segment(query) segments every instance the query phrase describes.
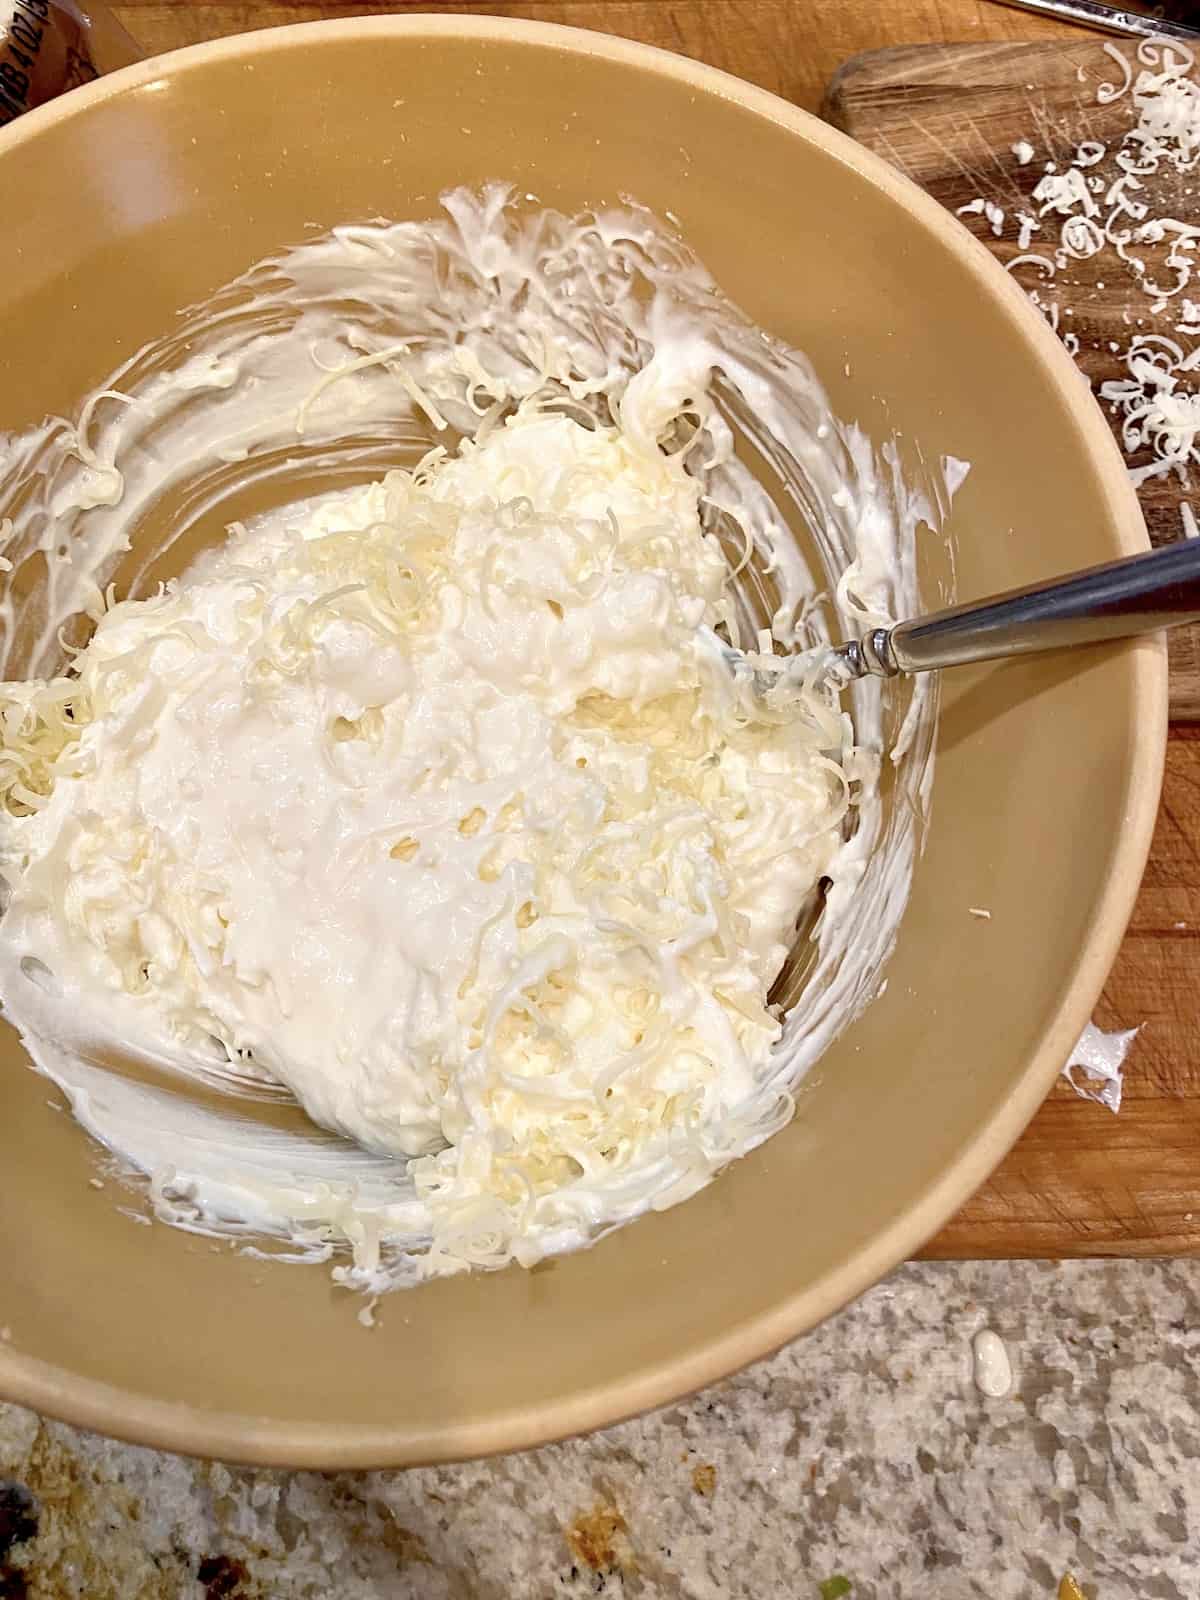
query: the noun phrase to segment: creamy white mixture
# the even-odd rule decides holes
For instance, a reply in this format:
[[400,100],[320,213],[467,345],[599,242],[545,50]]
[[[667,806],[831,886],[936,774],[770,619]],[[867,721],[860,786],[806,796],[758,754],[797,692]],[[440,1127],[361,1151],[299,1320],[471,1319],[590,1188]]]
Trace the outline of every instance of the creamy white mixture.
[[[696,263],[645,214],[515,220],[494,192],[448,199],[449,222],[346,228],[256,270],[192,316],[185,337],[141,353],[79,417],[6,442],[11,559],[49,551],[49,578],[34,602],[2,604],[10,651],[24,640],[24,671],[46,671],[63,623],[85,611],[95,629],[65,675],[9,682],[0,695],[0,865],[9,889],[0,935],[0,992],[36,1063],[63,1087],[81,1121],[149,1184],[158,1215],[199,1230],[272,1236],[304,1260],[350,1252],[342,1277],[374,1289],[473,1264],[529,1263],[687,1195],[790,1118],[794,1085],[829,1039],[875,991],[908,889],[934,716],[926,686],[892,714],[902,804],[885,811],[873,781],[886,734],[879,685],[859,686],[853,721],[826,686],[795,683],[764,705],[722,665],[713,629],[771,654],[825,637],[817,589],[779,512],[732,450],[736,429],[773,465],[830,567],[843,627],[913,604],[913,530],[934,511],[829,412],[810,372],[722,303]],[[298,435],[306,464],[361,470],[403,441],[417,464],[261,514],[166,589],[134,601],[101,596],[145,510],[178,483],[193,515],[215,503],[230,464],[249,482],[295,466]],[[808,977],[772,991],[821,879],[829,889]]]

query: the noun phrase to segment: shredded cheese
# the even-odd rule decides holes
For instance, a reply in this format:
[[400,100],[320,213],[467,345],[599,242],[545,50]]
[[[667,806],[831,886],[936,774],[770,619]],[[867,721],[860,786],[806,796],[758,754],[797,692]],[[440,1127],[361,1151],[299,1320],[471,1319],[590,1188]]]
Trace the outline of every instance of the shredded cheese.
[[[828,689],[784,669],[795,647],[880,621],[916,608],[918,527],[937,524],[967,466],[949,457],[910,487],[896,451],[837,421],[809,365],[732,307],[680,238],[637,207],[575,217],[523,208],[499,185],[447,194],[435,220],[354,224],[257,264],[116,370],[78,414],[5,437],[3,554],[32,579],[0,590],[9,682],[0,691],[0,865],[10,888],[0,932],[0,993],[36,1064],[111,1157],[103,1170],[166,1222],[288,1260],[330,1262],[337,1281],[376,1293],[438,1273],[551,1256],[688,1195],[789,1120],[796,1086],[838,1031],[880,992],[928,809],[936,696],[917,681],[893,704],[877,680],[850,686],[855,731]],[[356,483],[231,529],[230,544],[157,593],[147,576],[146,513],[174,536],[228,491],[270,484],[297,462],[297,428],[316,482]],[[766,696],[726,670],[716,630],[751,650]],[[787,519],[742,458],[740,444],[779,475]],[[799,519],[814,541],[811,570],[792,533]],[[380,459],[411,464],[370,484]],[[117,599],[116,574],[144,599]]]
[[[1170,216],[1151,214],[1152,196],[1168,177],[1179,183],[1200,168],[1200,88],[1192,78],[1193,51],[1175,40],[1151,39],[1139,43],[1132,63],[1127,52],[1110,42],[1104,50],[1120,70],[1120,79],[1097,86],[1096,101],[1106,107],[1127,100],[1132,120],[1112,146],[1091,137],[1078,143],[1065,170],[1049,160],[1030,195],[1038,215],[1017,209],[1017,252],[1005,263],[1012,272],[1036,271],[1027,293],[1074,356],[1082,354],[1079,336],[1061,328],[1066,274],[1073,264],[1109,253],[1146,298],[1153,318],[1177,305],[1171,330],[1187,343],[1153,332],[1135,334],[1124,348],[1110,341],[1109,350],[1121,356],[1124,373],[1101,384],[1098,393],[1118,419],[1135,486],[1172,474],[1186,488],[1191,468],[1200,462],[1200,387],[1195,379],[1200,359],[1200,302],[1189,298],[1200,229]],[[1003,212],[981,196],[957,208],[959,216],[982,216],[1000,235]],[[1054,227],[1057,241],[1037,251],[1029,250],[1035,233]],[[1024,140],[1011,147],[1022,167],[1032,159],[1033,146]]]
[[[858,766],[834,692],[816,680],[790,687],[763,721],[754,695],[732,697],[696,629],[728,621],[725,558],[699,525],[699,487],[678,457],[553,412],[536,395],[483,441],[367,488],[240,533],[192,582],[110,608],[64,678],[5,685],[0,700],[0,862],[11,887],[4,937],[41,975],[39,1003],[67,993],[74,1027],[90,1015],[95,1037],[130,1038],[194,1071],[212,1071],[214,1053],[292,1089],[315,1120],[374,1150],[405,1156],[429,1225],[428,1272],[537,1259],[546,1236],[603,1208],[605,1194],[650,1200],[669,1160],[674,1188],[700,1184],[751,1131],[744,1108],[782,1028],[766,997],[788,950],[796,909],[834,859]],[[359,1241],[359,1264],[371,1268],[375,1246]],[[765,1112],[773,1127],[788,1105],[774,1100]]]

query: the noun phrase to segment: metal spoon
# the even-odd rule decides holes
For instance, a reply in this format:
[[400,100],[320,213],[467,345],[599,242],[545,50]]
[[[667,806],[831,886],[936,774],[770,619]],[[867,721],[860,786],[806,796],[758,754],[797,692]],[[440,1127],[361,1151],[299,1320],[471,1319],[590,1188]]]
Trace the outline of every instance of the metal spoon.
[[1157,15],[1132,12],[1094,0],[1001,0],[1006,5],[1106,32],[1153,39],[1173,39],[1187,42],[1200,39],[1200,28]]
[[[830,651],[829,675],[848,681],[872,675],[886,677],[1101,642],[1152,632],[1200,618],[1200,539],[1188,539],[1162,549],[1086,569],[1046,582],[875,630]],[[750,661],[740,652],[727,647],[724,653],[730,665],[750,670]],[[813,652],[796,657],[812,666]]]

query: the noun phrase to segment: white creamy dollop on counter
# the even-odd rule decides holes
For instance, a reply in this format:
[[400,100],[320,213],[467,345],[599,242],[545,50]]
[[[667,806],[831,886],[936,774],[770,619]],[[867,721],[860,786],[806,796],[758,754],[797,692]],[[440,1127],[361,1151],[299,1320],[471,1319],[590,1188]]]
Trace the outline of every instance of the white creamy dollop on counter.
[[526,406],[481,442],[350,492],[268,516],[157,597],[112,605],[68,678],[49,689],[10,685],[8,717],[70,699],[46,800],[3,826],[3,864],[14,885],[3,923],[5,950],[40,977],[41,1004],[76,1031],[202,1070],[216,1055],[289,1086],[313,1119],[375,1151],[422,1158],[413,1175],[431,1210],[434,1245],[454,1259],[458,1231],[493,1233],[519,1255],[521,1235],[580,1220],[572,1185],[620,1187],[624,1168],[698,1144],[698,1161],[680,1166],[684,1189],[704,1171],[703,1131],[745,1104],[782,1027],[766,996],[788,952],[798,911],[837,851],[850,778],[824,750],[849,748],[849,724],[830,699],[823,725],[809,714],[755,720],[698,630],[725,616],[726,560],[698,523],[699,486],[679,457],[621,432]]

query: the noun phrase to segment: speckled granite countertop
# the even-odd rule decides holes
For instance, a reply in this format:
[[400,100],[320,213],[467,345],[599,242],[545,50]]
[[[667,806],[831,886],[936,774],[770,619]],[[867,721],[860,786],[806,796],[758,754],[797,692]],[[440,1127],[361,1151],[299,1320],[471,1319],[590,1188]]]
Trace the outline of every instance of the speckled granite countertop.
[[[467,1467],[328,1476],[227,1468],[110,1443],[0,1405],[0,1600],[546,1600],[596,1594],[645,1600],[815,1600],[847,1590],[854,1600],[1022,1600],[1055,1595],[1063,1573],[1072,1572],[1089,1600],[1195,1600],[1200,1594],[1200,1262],[913,1264],[781,1355],[683,1404],[580,1441]],[[984,1398],[971,1379],[971,1338],[985,1325],[1002,1334],[1016,1371],[1006,1399]]]

